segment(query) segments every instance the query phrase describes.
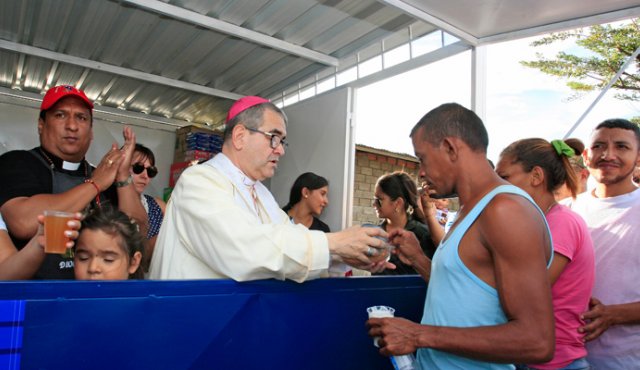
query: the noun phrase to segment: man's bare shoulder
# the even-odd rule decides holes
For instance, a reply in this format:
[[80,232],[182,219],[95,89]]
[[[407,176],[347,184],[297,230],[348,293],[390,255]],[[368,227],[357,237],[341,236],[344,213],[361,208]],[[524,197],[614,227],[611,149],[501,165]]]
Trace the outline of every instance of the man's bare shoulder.
[[539,243],[543,238],[545,230],[543,216],[532,202],[520,195],[503,193],[496,196],[487,206],[479,219],[479,226],[484,238],[490,245],[497,246],[503,245],[508,246],[512,244],[515,239],[520,245],[524,245],[528,242]]
[[518,194],[506,193],[502,193],[495,196],[487,205],[483,213],[491,219],[495,219],[499,220],[526,217],[533,215],[537,218],[542,217],[536,206],[528,199]]

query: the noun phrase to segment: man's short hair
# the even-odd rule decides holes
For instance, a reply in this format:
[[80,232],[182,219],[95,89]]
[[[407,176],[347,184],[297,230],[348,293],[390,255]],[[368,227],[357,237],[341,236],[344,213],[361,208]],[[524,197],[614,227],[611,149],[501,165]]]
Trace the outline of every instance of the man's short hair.
[[259,129],[263,122],[263,118],[265,110],[270,110],[281,115],[286,126],[287,122],[287,116],[282,110],[272,103],[268,102],[253,106],[239,113],[225,124],[224,141],[230,139],[233,129],[238,123],[242,123],[246,127],[252,129]]
[[618,128],[627,130],[631,130],[634,134],[636,138],[639,150],[640,150],[640,126],[628,120],[624,119],[616,118],[618,119],[608,119],[598,124],[594,130],[594,132],[600,129],[605,128]]
[[456,103],[445,103],[427,113],[414,127],[411,132],[410,137],[413,137],[419,129],[423,128],[422,138],[433,145],[439,145],[445,137],[456,137],[462,139],[473,151],[486,153],[488,145],[488,134],[482,120],[472,111]]

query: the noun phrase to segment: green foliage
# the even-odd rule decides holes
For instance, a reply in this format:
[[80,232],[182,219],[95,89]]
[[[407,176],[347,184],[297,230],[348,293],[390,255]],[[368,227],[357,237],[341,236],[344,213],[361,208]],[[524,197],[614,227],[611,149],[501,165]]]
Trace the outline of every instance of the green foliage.
[[[640,45],[640,30],[639,19],[633,19],[628,23],[615,27],[611,25],[598,25],[587,28],[551,34],[531,43],[535,47],[575,38],[575,44],[585,49],[581,56],[563,52],[559,52],[554,59],[548,59],[538,52],[535,61],[521,61],[523,65],[531,68],[535,68],[547,74],[567,79],[567,85],[576,92],[575,98],[586,92],[603,89],[614,76],[627,59]],[[624,100],[640,101],[640,58],[637,58],[611,87],[619,92],[614,97]]]

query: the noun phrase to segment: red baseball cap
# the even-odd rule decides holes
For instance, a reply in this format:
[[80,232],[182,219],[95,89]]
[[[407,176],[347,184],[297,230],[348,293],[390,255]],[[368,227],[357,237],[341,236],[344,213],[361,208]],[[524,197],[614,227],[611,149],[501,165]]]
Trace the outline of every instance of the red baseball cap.
[[48,90],[43,98],[42,103],[40,109],[42,111],[47,110],[50,108],[61,99],[68,96],[75,96],[79,98],[84,101],[91,110],[92,110],[94,106],[91,100],[87,97],[83,91],[78,89],[73,86],[69,85],[59,85]]
[[261,97],[255,96],[245,96],[245,97],[238,99],[231,107],[228,112],[225,123],[227,123],[234,118],[240,113],[251,107],[261,104],[265,103],[269,103],[270,101]]

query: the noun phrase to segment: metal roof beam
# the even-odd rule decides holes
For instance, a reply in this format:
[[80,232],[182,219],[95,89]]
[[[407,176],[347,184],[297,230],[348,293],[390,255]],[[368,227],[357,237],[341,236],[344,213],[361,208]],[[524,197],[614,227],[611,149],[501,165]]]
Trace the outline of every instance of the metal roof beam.
[[480,38],[478,42],[483,45],[507,41],[555,32],[600,24],[613,22],[640,16],[640,7],[634,7],[630,8],[579,18],[549,24],[540,26],[527,28],[519,30]]
[[478,45],[479,41],[478,38],[462,30],[447,22],[409,4],[402,0],[377,0],[380,2],[397,9],[419,20],[432,24],[442,30],[474,46]]
[[[190,124],[189,122],[131,111],[126,111],[116,108],[104,106],[94,106],[94,117],[107,121],[124,125],[139,126],[171,132],[175,132],[175,129]],[[43,98],[42,94],[14,90],[0,86],[0,103],[6,103],[17,104],[38,110]],[[131,119],[140,120],[140,124],[132,123]]]
[[220,97],[233,100],[236,100],[244,96],[239,94],[182,81],[168,78],[161,76],[108,64],[64,54],[22,44],[12,42],[0,39],[0,49],[4,49],[20,53],[78,66],[140,80],[147,82],[173,87],[206,95]]
[[335,67],[339,65],[339,60],[334,57],[297,45],[248,29],[180,7],[172,5],[156,0],[123,0],[124,3],[130,4],[188,23],[200,26],[208,29],[244,39],[253,43],[262,45],[326,65]]
[[462,41],[458,41],[433,51],[406,61],[356,80],[345,85],[356,88],[358,88],[366,86],[371,84],[412,70],[444,59],[458,54],[474,48],[472,46]]

